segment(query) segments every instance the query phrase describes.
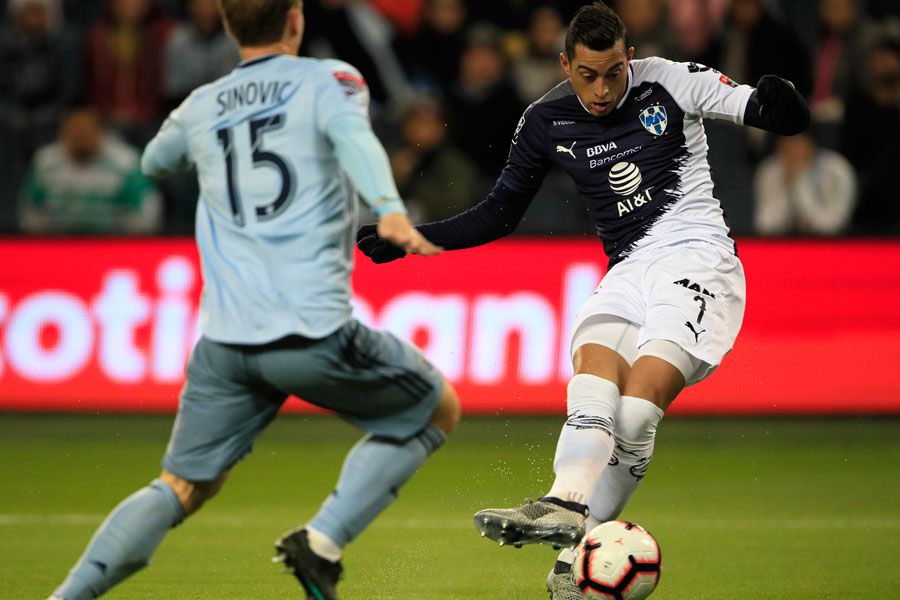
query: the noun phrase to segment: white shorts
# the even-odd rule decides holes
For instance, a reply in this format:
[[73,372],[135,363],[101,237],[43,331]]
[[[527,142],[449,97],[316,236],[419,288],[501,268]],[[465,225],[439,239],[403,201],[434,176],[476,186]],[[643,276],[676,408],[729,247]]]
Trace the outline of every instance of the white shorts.
[[618,350],[631,364],[641,346],[652,340],[666,340],[674,343],[703,363],[692,376],[687,378],[687,385],[699,382],[714,370],[733,346],[742,323],[745,305],[746,287],[741,262],[732,252],[718,245],[699,241],[693,241],[675,245],[639,251],[615,266],[606,274],[594,292],[581,307],[573,328],[571,352],[586,343],[607,343],[590,340],[589,325],[604,316],[618,317],[635,324],[638,329],[634,348]]

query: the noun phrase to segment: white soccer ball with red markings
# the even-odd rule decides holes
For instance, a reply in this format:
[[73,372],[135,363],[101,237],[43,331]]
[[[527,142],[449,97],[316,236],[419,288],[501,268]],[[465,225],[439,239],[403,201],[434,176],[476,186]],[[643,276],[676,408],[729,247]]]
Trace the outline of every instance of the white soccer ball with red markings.
[[647,598],[656,588],[661,572],[661,553],[658,543],[650,533],[636,524],[623,521],[611,521],[599,525],[588,533],[579,544],[573,569],[576,582],[586,599],[641,600]]

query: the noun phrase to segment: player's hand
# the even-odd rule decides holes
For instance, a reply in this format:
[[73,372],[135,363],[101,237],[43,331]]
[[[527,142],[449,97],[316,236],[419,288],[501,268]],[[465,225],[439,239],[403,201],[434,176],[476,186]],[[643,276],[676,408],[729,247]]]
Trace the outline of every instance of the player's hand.
[[757,101],[760,106],[761,117],[772,126],[772,130],[785,135],[794,135],[808,129],[810,118],[809,107],[791,82],[775,75],[763,75],[757,84]]
[[380,238],[389,242],[402,249],[408,254],[416,254],[426,256],[436,255],[442,252],[443,248],[437,246],[428,241],[412,224],[405,214],[398,212],[386,214],[381,218],[377,226],[377,233]]
[[357,247],[376,264],[381,264],[393,261],[405,257],[407,253],[404,249],[395,245],[379,236],[378,227],[374,224],[362,225],[358,230],[356,235],[357,243]]
[[775,110],[782,99],[793,94],[795,89],[793,84],[789,81],[774,75],[765,75],[760,78],[757,85],[758,101],[763,110]]
[[373,224],[368,224],[360,227],[357,231],[357,247],[376,264],[382,264],[406,257],[406,252],[402,249],[379,237],[377,231],[377,225]]

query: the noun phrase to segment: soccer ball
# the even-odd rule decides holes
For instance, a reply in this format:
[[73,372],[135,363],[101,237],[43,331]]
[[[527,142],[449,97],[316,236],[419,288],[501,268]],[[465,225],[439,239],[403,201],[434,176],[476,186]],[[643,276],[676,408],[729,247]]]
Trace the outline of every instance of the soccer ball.
[[658,543],[650,533],[636,524],[623,521],[610,521],[597,526],[582,539],[577,548],[577,554],[573,568],[576,582],[586,599],[641,600],[648,597],[656,587],[661,573],[661,553]]

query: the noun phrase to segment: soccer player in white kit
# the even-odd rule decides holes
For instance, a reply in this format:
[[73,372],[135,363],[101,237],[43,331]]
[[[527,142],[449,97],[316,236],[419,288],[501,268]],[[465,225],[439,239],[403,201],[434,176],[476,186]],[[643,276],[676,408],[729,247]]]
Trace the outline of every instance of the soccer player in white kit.
[[[568,417],[560,435],[554,463],[555,483],[540,500],[512,509],[486,509],[475,515],[475,526],[486,536],[503,544],[545,543],[557,547],[573,547],[589,527],[617,516],[643,477],[651,459],[658,422],[681,390],[709,376],[731,349],[742,323],[745,300],[745,277],[719,201],[714,197],[703,118],[721,119],[790,136],[808,127],[809,110],[790,82],[768,74],[755,87],[737,84],[723,74],[702,65],[671,62],[660,58],[634,60],[624,23],[601,1],[582,8],[570,24],[561,63],[568,78],[526,109],[513,137],[509,159],[492,192],[481,203],[454,217],[417,228],[431,241],[449,250],[475,246],[500,238],[515,229],[552,164],[564,169],[574,180],[611,263],[607,274],[580,310],[571,337],[571,351],[575,374],[567,388]],[[571,576],[572,550],[563,553],[547,582],[555,599],[582,598]],[[380,238],[371,225],[358,230],[358,246],[376,262],[388,262],[406,254]]]

